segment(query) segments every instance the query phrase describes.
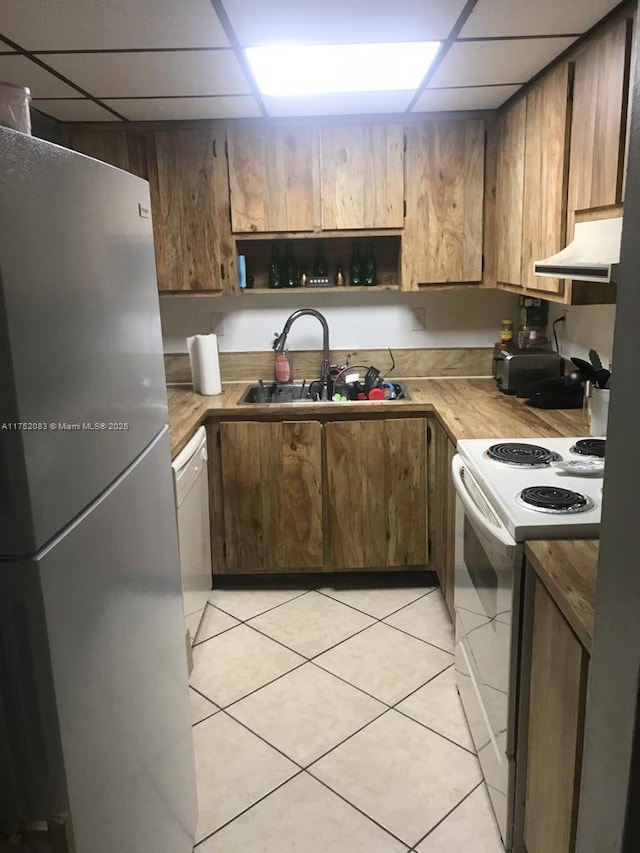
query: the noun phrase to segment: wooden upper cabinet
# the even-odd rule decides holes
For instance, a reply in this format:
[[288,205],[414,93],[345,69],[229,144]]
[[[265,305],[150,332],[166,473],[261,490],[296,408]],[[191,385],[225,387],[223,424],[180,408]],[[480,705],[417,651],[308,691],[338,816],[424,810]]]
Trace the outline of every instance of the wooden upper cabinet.
[[404,183],[403,178],[403,126],[393,124],[345,124],[322,127],[320,131],[322,228],[326,230],[352,229],[401,228],[403,224]]
[[151,136],[148,152],[149,175],[158,279],[160,291],[214,292],[233,294],[236,290],[234,256],[229,219],[228,172],[224,132],[207,129],[156,131]]
[[402,288],[408,290],[417,289],[420,284],[455,282],[480,282],[482,276],[485,123],[477,120],[435,120],[406,126],[407,147],[405,158],[406,217],[404,226],[402,254]]
[[526,97],[526,112],[522,253],[522,284],[528,289],[544,293],[562,294],[564,286],[563,280],[533,276],[533,263],[556,253],[565,246],[569,123],[570,108],[569,93],[573,65],[566,62],[558,65],[529,90]]
[[427,503],[427,468],[426,419],[417,418],[360,421],[328,422],[325,427],[330,569],[336,570],[389,568],[426,566],[428,559]]
[[622,197],[627,109],[631,47],[631,19],[623,18],[616,21],[601,34],[587,42],[575,60],[568,198],[568,240],[573,239],[574,211],[621,203]]
[[322,427],[318,421],[286,422],[252,422],[222,423],[220,427],[225,540],[226,548],[226,570],[230,573],[322,570],[324,562],[322,477]]
[[227,131],[232,228],[234,232],[244,233],[251,232],[310,231],[316,226],[317,160],[317,129],[305,126],[264,128],[248,126]]
[[145,139],[143,134],[127,131],[87,131],[73,127],[66,132],[70,145],[77,151],[143,178],[147,179],[148,175]]
[[498,283],[522,287],[522,241],[523,223],[525,147],[526,125],[526,98],[522,98],[505,111],[500,117],[498,129],[498,144],[496,190],[496,278]]

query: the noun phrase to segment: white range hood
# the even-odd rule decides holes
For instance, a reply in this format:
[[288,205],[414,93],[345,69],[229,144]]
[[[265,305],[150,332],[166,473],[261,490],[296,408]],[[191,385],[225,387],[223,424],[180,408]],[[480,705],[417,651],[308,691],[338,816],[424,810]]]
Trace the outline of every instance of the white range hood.
[[611,283],[615,278],[620,257],[620,249],[623,217],[605,219],[575,223],[574,240],[557,254],[533,264],[535,275],[543,277],[559,277],[583,281]]

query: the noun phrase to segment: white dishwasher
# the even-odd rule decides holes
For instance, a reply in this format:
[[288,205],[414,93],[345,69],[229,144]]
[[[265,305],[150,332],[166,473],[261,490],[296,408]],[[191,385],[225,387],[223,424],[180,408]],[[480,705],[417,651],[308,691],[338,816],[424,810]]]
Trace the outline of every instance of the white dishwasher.
[[178,529],[180,559],[182,578],[185,620],[192,644],[196,635],[212,585],[212,571],[207,461],[206,430],[201,426],[193,437],[172,462]]

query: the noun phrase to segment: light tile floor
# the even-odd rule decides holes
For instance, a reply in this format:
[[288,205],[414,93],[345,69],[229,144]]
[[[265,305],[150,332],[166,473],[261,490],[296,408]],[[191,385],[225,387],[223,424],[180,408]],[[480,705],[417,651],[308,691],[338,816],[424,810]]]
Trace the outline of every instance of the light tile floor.
[[496,853],[504,853],[453,678],[453,632],[439,588],[336,589],[324,587],[317,589],[214,590],[196,639],[191,686],[200,813],[195,853]]

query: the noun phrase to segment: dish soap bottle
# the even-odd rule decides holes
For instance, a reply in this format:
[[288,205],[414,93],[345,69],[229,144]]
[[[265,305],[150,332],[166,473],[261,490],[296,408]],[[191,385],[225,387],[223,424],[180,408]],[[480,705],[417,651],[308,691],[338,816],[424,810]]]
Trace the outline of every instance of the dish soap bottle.
[[[275,379],[278,384],[286,384],[291,382],[291,365],[290,360],[286,351],[276,351],[274,363],[274,371]],[[274,332],[274,337],[278,338],[279,334]]]

